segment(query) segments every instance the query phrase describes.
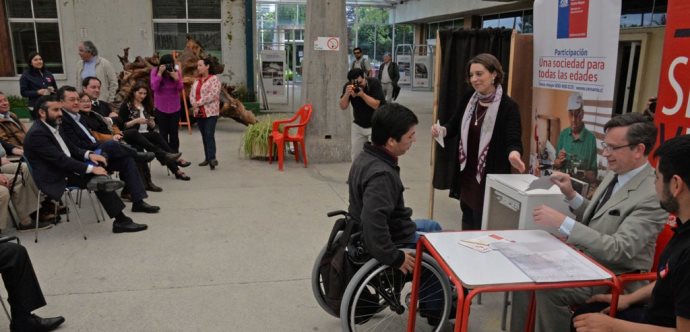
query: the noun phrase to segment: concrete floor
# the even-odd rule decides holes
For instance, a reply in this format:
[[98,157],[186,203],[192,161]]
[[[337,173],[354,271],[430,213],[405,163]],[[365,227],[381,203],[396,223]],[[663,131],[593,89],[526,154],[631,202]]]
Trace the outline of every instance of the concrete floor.
[[[185,170],[193,179],[189,182],[177,181],[155,162],[152,171],[155,183],[164,188],[162,193],[151,193],[147,201],[162,207],[160,214],[150,215],[129,213],[135,220],[150,225],[147,231],[131,234],[112,234],[110,222],[96,223],[91,207],[85,206],[80,210],[88,237],[86,241],[81,238],[77,222],[61,223],[52,229],[40,232],[38,244],[33,242],[33,233],[18,233],[29,252],[49,305],[36,312],[41,316],[63,315],[67,320],[61,331],[338,331],[340,322],[320,309],[312,295],[309,279],[315,257],[327,239],[333,222],[325,217],[327,211],[347,208],[347,190],[346,181],[349,163],[311,164],[306,168],[288,159],[283,172],[264,161],[243,159],[239,152],[240,140],[244,127],[230,119],[220,119],[216,135],[219,165],[215,171],[196,166],[203,158],[200,135],[195,128],[193,135],[181,130],[182,155],[194,164]],[[430,133],[433,93],[403,90],[398,101],[416,112],[420,120],[416,145],[400,160],[407,204],[414,209],[416,217],[426,217],[428,212]],[[499,331],[502,294],[484,295],[484,304],[472,306],[471,331]],[[434,217],[447,229],[460,229],[458,202],[447,197],[447,191],[436,191]],[[0,331],[6,331],[9,325],[4,315],[0,315]]]

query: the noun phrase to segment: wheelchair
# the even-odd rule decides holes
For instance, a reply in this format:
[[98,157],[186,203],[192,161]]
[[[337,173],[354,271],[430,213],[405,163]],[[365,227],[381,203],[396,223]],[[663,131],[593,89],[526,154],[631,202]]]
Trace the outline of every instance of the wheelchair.
[[[409,315],[408,308],[410,304],[412,281],[412,273],[405,275],[398,269],[382,264],[368,254],[361,238],[361,229],[357,226],[350,237],[346,251],[347,260],[356,267],[357,271],[349,282],[342,298],[340,312],[336,312],[326,304],[323,282],[319,269],[320,263],[330,243],[319,252],[314,265],[311,278],[312,290],[319,306],[331,315],[340,318],[342,331],[406,331]],[[420,281],[415,331],[443,331],[447,329],[452,306],[453,292],[448,278],[431,256],[424,254]],[[348,222],[357,222],[350,218],[347,212],[341,210],[328,213],[328,217],[342,216]],[[334,242],[338,239],[342,232],[335,236]],[[415,249],[402,249],[407,250],[413,254]]]

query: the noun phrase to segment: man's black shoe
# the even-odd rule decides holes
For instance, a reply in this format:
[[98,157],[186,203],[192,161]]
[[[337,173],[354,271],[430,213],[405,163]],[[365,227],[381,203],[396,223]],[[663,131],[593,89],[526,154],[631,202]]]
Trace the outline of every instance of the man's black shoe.
[[113,224],[113,233],[133,232],[137,232],[142,231],[147,229],[147,224],[141,224],[135,223],[132,219],[128,217],[123,215],[122,217],[116,218]]
[[10,331],[15,332],[24,332],[29,331],[34,332],[47,332],[52,331],[56,329],[65,321],[64,317],[60,316],[48,318],[42,318],[36,315],[32,314],[28,319],[21,321],[17,321],[13,320],[10,325]]
[[145,189],[146,191],[157,192],[162,192],[163,190],[162,188],[158,186],[151,182],[150,181],[147,185],[146,183]]
[[91,191],[100,191],[111,192],[119,189],[124,187],[124,182],[109,177],[104,175],[98,175],[100,176],[95,176],[90,179],[87,183],[86,188]]
[[155,158],[155,154],[151,152],[136,152],[134,156],[134,160],[137,161],[145,162],[147,163],[151,161]]
[[151,205],[142,200],[138,202],[134,202],[132,206],[132,212],[140,212],[151,213],[155,213],[159,212],[160,208],[161,207]]

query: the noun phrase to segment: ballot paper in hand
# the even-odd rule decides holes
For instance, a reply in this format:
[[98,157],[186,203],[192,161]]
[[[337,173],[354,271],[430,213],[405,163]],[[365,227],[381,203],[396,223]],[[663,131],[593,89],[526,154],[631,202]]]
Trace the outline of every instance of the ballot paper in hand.
[[[440,135],[435,137],[436,142],[443,148],[445,147],[444,144],[444,138]],[[436,125],[440,126],[440,122],[441,121],[437,120]]]
[[542,176],[532,181],[529,185],[527,189],[527,191],[528,191],[536,189],[540,189],[549,190],[554,184],[551,180],[550,176]]

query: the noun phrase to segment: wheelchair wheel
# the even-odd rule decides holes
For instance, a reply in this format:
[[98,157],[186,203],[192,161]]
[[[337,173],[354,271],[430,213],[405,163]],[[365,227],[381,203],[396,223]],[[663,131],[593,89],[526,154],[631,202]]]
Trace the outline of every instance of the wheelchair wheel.
[[[319,272],[320,263],[327,250],[327,246],[324,246],[320,251],[317,257],[312,270],[311,279],[311,283],[313,294],[319,306],[323,309],[329,314],[335,317],[338,317],[338,313],[328,306],[325,300],[325,293],[321,276]],[[338,233],[335,237],[334,242],[339,238],[341,233]]]
[[[343,297],[340,314],[343,331],[406,331],[409,315],[408,310],[411,292],[412,280],[411,274],[405,275],[396,268],[381,264],[374,259],[370,259],[354,276],[348,285]],[[429,256],[424,254],[422,264],[422,278],[419,289],[419,297],[415,331],[442,331],[448,323],[451,307],[451,289],[449,281],[436,262]]]

